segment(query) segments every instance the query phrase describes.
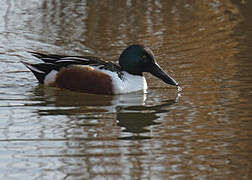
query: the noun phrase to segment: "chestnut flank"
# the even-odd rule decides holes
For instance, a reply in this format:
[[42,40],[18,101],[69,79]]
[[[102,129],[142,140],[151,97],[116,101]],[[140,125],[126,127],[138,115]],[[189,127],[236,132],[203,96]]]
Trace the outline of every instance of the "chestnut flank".
[[57,74],[56,81],[55,80],[56,87],[68,89],[81,92],[99,94],[113,94],[112,80],[110,76],[102,72],[96,70],[91,67],[86,66],[82,66],[74,65],[76,66],[72,66],[65,68],[64,68]]

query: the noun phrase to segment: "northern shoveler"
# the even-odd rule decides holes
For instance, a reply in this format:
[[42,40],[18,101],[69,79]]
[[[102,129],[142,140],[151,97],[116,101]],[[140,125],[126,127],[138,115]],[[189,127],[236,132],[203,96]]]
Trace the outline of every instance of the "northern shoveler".
[[66,56],[50,54],[47,55],[35,52],[31,52],[33,56],[37,57],[43,61],[43,63],[35,64],[31,64],[24,62],[22,62],[35,76],[39,82],[45,85],[58,87],[76,91],[97,94],[123,94],[141,90],[146,91],[147,89],[147,84],[142,72],[148,72],[164,81],[166,83],[171,85],[178,86],[178,83],[164,71],[156,62],[153,52],[148,48],[141,45],[131,45],[123,51],[119,58],[119,65],[110,62],[104,61],[96,57],[88,56]]

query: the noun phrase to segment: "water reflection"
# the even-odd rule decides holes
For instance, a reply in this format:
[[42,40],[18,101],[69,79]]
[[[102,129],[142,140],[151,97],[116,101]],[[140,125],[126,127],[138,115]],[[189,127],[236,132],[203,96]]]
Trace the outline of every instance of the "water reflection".
[[[48,107],[46,108],[38,108],[37,112],[39,116],[47,116],[51,117],[61,115],[70,116],[72,117],[68,117],[73,121],[78,120],[78,122],[83,121],[82,125],[79,123],[80,126],[87,125],[84,121],[88,116],[88,114],[95,113],[106,113],[108,114],[115,113],[115,118],[117,121],[117,125],[121,127],[124,130],[121,132],[128,132],[132,134],[129,136],[119,137],[119,139],[142,139],[151,138],[151,136],[141,136],[141,133],[145,133],[150,132],[149,126],[151,126],[160,124],[162,122],[162,118],[169,112],[169,106],[173,105],[177,101],[177,97],[172,97],[175,99],[167,100],[162,100],[157,97],[156,101],[151,100],[151,106],[148,102],[148,94],[143,93],[139,92],[128,94],[112,96],[88,94],[75,92],[54,88],[50,88],[41,86],[37,86],[34,90],[30,96],[30,100],[36,103],[25,104],[27,106]],[[75,118],[72,118],[74,114]],[[105,118],[104,116],[99,118]],[[156,122],[157,119],[160,122]],[[111,120],[113,121],[113,117]]]
[[[30,100],[35,101],[39,101],[38,106],[47,106],[47,107],[51,106],[58,107],[59,109],[55,109],[60,111],[60,108],[68,108],[71,112],[71,108],[75,109],[77,114],[80,112],[89,112],[94,111],[107,112],[111,113],[116,111],[116,107],[122,105],[144,105],[148,94],[146,94],[139,92],[128,94],[112,96],[106,95],[100,95],[80,93],[62,89],[45,87],[41,85],[36,87],[33,92],[34,94],[30,95]],[[38,112],[43,112],[51,116],[51,111],[44,112],[43,110]],[[61,113],[71,113],[63,109]],[[92,107],[97,109],[89,109]]]
[[[116,117],[118,121],[117,124],[122,127],[123,127],[123,132],[129,132],[134,134],[130,136],[119,137],[119,139],[125,139],[130,140],[137,139],[148,139],[152,137],[150,136],[142,136],[141,133],[151,132],[151,128],[147,128],[156,125],[161,124],[160,118],[162,120],[163,116],[167,115],[168,112],[169,114],[169,106],[173,105],[175,102],[175,100],[169,100],[167,101],[162,103],[158,105],[146,106],[134,106],[118,107],[117,110]],[[159,122],[155,121],[159,119]]]

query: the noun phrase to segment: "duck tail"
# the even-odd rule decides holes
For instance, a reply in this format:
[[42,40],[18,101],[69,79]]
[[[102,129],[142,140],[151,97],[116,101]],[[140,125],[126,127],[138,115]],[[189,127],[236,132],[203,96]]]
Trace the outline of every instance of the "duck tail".
[[23,63],[34,75],[39,82],[39,83],[43,84],[44,82],[45,76],[49,73],[47,69],[45,72],[45,66],[44,68],[43,64],[32,64],[22,61],[20,62]]

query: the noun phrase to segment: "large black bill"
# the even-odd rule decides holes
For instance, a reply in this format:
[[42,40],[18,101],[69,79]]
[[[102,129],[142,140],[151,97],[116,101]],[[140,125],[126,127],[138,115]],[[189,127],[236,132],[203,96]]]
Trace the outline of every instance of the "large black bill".
[[156,63],[150,71],[151,74],[161,79],[166,83],[171,85],[178,86],[178,82],[177,82],[165,72],[164,71],[158,64],[157,65]]

